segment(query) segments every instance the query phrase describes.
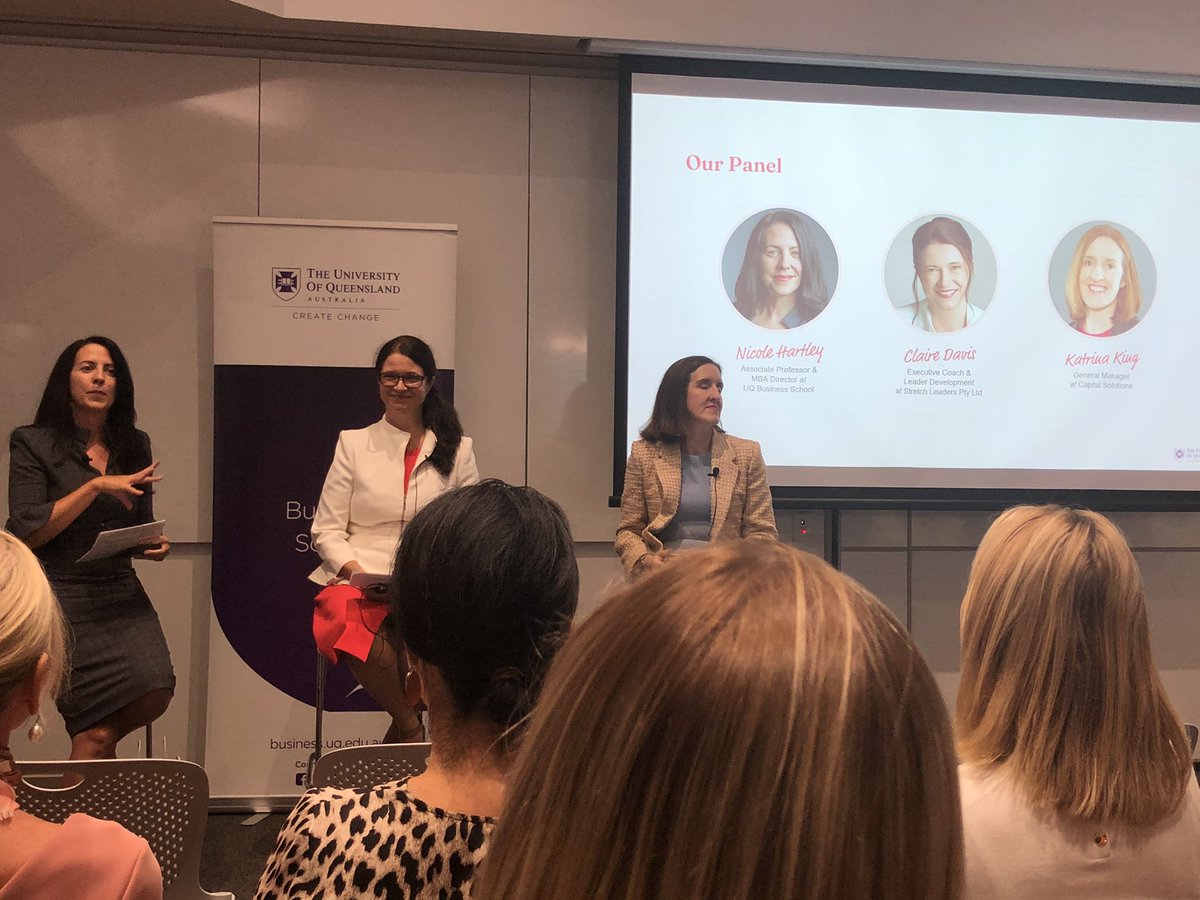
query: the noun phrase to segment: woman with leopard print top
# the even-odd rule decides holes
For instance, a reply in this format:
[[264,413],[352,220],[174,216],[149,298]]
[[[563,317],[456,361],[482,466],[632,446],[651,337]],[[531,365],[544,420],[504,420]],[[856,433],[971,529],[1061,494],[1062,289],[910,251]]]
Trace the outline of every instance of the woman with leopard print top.
[[408,671],[403,685],[410,704],[424,701],[429,708],[431,752],[427,771],[406,781],[353,790],[319,789],[305,793],[285,824],[258,887],[257,900],[292,898],[469,898],[473,872],[486,853],[493,821],[502,806],[508,773],[522,725],[539,692],[549,664],[569,629],[577,605],[579,578],[569,526],[560,506],[533,489],[490,480],[449,492],[422,509],[409,524],[393,568],[390,636],[404,645]]

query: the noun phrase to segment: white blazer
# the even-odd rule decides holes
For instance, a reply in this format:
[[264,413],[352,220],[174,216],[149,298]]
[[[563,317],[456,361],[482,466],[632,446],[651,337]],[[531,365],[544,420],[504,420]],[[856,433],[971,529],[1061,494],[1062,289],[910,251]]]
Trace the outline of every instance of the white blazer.
[[389,573],[405,526],[422,507],[448,490],[480,481],[470,437],[462,437],[449,477],[441,475],[428,460],[437,442],[432,430],[427,431],[406,491],[404,487],[404,454],[410,435],[382,419],[366,428],[341,431],[311,528],[312,542],[323,562],[309,577],[311,581],[325,585],[348,561],[357,560],[368,573]]

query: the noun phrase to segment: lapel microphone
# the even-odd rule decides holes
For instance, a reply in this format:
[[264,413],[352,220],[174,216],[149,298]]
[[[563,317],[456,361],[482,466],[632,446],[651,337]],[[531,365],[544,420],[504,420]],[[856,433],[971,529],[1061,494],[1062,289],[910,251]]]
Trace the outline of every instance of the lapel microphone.
[[708,474],[709,477],[714,479],[718,478],[720,471],[719,467],[713,466],[711,470]]

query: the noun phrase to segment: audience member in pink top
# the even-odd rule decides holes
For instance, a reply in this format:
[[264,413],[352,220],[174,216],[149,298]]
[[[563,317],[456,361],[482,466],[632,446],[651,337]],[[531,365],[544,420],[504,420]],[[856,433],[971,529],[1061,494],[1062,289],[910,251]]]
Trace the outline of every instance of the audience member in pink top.
[[[41,843],[0,889],[0,900],[33,900],[68,897],[72,900],[157,900],[163,896],[161,870],[146,841],[115,823],[77,814],[72,816],[63,825],[54,825],[26,816],[43,836]],[[0,861],[0,877],[7,875],[8,863],[7,859]]]
[[[76,814],[61,825],[45,822],[19,809],[13,786],[21,780],[8,745],[12,734],[37,713],[44,694],[58,687],[63,669],[66,643],[63,616],[37,559],[24,544],[6,532],[0,531],[0,849],[0,900],[161,900],[163,892],[160,868],[145,841],[116,824]],[[34,740],[41,732],[40,717],[28,731]]]

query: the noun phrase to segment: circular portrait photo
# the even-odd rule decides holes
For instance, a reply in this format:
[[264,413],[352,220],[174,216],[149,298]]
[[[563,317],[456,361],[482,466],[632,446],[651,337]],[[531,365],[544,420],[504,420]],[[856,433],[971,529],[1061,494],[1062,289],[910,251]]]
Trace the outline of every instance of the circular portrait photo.
[[805,213],[785,208],[776,208],[757,213],[740,224],[727,241],[722,260],[722,276],[726,291],[736,310],[751,323],[766,329],[784,330],[799,327],[813,320],[826,309],[835,290],[838,277],[838,259],[833,243],[825,229]]
[[1104,338],[1120,335],[1134,328],[1145,316],[1151,304],[1156,285],[1156,267],[1147,245],[1126,226],[1098,220],[1077,226],[1060,241],[1051,258],[1048,274],[1050,293],[1056,309],[1065,322],[1082,334]]
[[981,319],[991,303],[997,280],[996,258],[990,244],[979,230],[964,219],[947,215],[921,216],[904,227],[893,241],[885,259],[884,270],[885,288],[896,312],[905,323],[920,331],[930,333],[954,333],[970,327]]

